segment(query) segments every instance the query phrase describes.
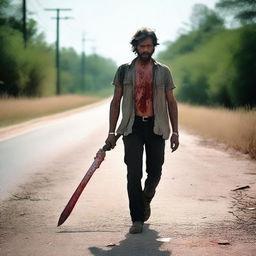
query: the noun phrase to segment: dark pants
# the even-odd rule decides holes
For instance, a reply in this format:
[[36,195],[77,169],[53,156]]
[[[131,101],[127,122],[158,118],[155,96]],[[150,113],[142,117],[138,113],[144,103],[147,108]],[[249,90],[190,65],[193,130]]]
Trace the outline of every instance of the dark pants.
[[[144,200],[150,202],[155,194],[155,190],[160,180],[162,171],[162,166],[164,162],[164,154],[165,142],[162,137],[153,133],[154,120],[152,118],[145,122],[139,117],[135,117],[132,134],[123,137],[125,152],[125,162],[127,166],[127,186],[129,201],[130,213],[132,221],[144,221]],[[145,183],[144,190],[142,190],[141,180],[143,173],[143,155],[144,147],[145,145],[146,159],[146,167],[147,177]]]

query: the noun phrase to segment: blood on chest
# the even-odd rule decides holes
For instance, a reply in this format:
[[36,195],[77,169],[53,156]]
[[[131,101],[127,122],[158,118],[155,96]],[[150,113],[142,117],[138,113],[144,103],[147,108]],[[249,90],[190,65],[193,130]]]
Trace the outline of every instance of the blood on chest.
[[135,101],[136,107],[139,112],[144,113],[148,112],[150,106],[151,108],[153,98],[152,87],[152,76],[153,78],[152,71],[152,66],[146,67],[138,65],[136,71],[136,78],[135,97]]

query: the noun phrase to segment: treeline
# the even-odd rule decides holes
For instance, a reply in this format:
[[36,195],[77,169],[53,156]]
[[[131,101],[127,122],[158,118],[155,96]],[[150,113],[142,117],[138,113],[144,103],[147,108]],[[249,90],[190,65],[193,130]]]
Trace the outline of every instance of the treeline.
[[[0,96],[9,97],[30,96],[28,97],[54,95],[56,91],[55,47],[46,43],[43,33],[39,35],[36,21],[32,19],[28,19],[27,24],[27,37],[28,41],[26,49],[24,45],[22,30],[22,15],[21,6],[15,6],[11,4],[11,0],[0,0]],[[87,56],[83,54],[78,54],[73,48],[62,48],[60,52],[61,78],[61,93],[78,93],[95,92],[108,87],[112,80],[116,65],[112,60],[104,58],[95,54]]]
[[109,88],[110,85],[113,79],[113,75],[116,69],[116,63],[110,59],[108,59],[96,54],[89,55],[87,56],[83,54],[78,54],[74,49],[70,48],[63,48],[61,52],[61,64],[60,62],[61,70],[61,79],[62,93],[77,93],[92,92],[96,92],[103,89]]
[[[255,23],[256,19],[256,2],[244,0],[222,0],[217,3],[216,8],[212,10],[201,4],[194,5],[190,21],[189,28],[181,34],[175,42],[169,42],[165,51],[161,52],[158,56],[159,59],[170,66],[174,74],[174,78],[177,85],[176,94],[177,99],[183,102],[204,105],[219,105],[232,108],[244,106],[249,107],[256,107],[256,27]],[[236,28],[226,28],[224,16],[227,17],[234,16],[236,23]]]

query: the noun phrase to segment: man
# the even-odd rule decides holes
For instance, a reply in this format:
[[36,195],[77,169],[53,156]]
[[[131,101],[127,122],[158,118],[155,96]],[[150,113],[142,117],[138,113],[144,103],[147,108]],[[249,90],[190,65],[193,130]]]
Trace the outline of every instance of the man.
[[[153,30],[146,28],[142,28],[136,32],[131,42],[133,51],[138,55],[130,64],[125,64],[119,67],[116,73],[113,83],[115,87],[114,95],[110,107],[109,133],[106,142],[114,149],[116,141],[115,133],[123,135],[125,155],[124,160],[127,166],[127,186],[131,219],[133,223],[129,231],[133,234],[142,232],[144,223],[150,216],[150,203],[155,194],[156,188],[160,180],[164,158],[165,141],[169,138],[170,132],[169,119],[172,126],[172,133],[170,141],[172,152],[178,148],[179,144],[177,104],[172,91],[175,88],[169,68],[157,62],[152,58],[158,40]],[[143,190],[141,185],[143,158],[143,153],[144,147],[146,154],[146,167],[147,177]],[[116,132],[116,127],[119,115],[121,99],[122,101],[122,120]]]

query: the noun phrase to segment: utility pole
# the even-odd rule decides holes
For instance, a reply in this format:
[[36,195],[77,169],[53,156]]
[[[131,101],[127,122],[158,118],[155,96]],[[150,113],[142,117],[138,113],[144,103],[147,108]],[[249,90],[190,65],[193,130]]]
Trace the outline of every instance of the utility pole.
[[83,32],[82,39],[82,48],[81,63],[81,91],[85,91],[86,87],[85,82],[85,41],[92,41],[92,42],[95,40],[87,39],[86,39],[84,34]]
[[27,46],[27,33],[26,18],[26,0],[23,0],[22,10],[23,14],[23,29],[22,27],[23,32],[24,48],[28,47]]
[[70,11],[73,9],[67,8],[59,8],[51,9],[47,8],[46,11],[56,11],[56,17],[52,18],[55,19],[56,19],[56,94],[59,95],[61,94],[60,81],[60,62],[59,45],[59,20],[62,19],[69,19],[72,17],[65,17],[61,18],[60,15],[60,11]]
[[83,33],[82,40],[82,48],[81,63],[81,90],[82,92],[85,91],[85,36]]

